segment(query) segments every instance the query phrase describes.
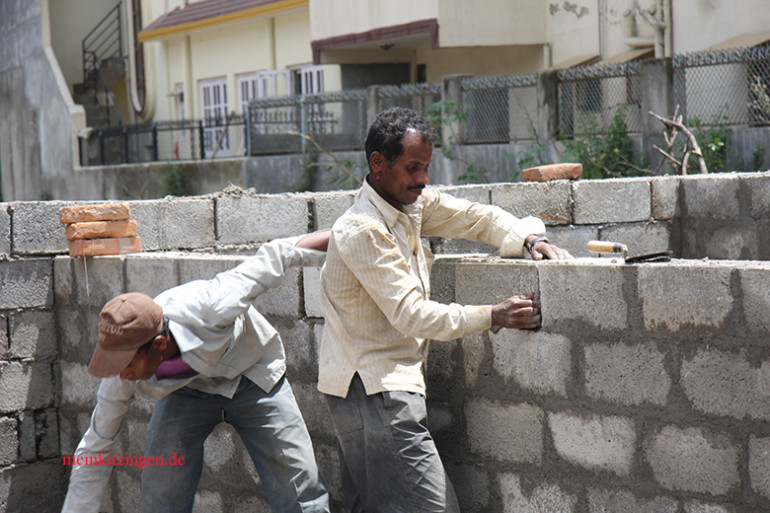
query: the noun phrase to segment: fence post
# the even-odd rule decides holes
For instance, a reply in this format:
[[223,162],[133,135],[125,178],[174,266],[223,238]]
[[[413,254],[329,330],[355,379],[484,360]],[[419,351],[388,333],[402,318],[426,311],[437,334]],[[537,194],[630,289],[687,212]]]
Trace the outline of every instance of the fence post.
[[201,160],[205,160],[205,149],[204,145],[205,141],[204,132],[204,125],[202,120],[198,120],[199,140],[200,152],[200,156]]
[[542,143],[549,140],[556,140],[559,136],[559,113],[558,90],[559,83],[557,70],[542,71],[538,76],[537,95],[538,110],[535,122],[535,127],[537,131],[538,143]]
[[651,111],[663,117],[670,118],[673,114],[675,109],[674,102],[674,85],[672,59],[668,58],[643,60],[640,65],[641,112],[644,141],[644,150],[646,159],[650,164],[651,169],[657,168],[658,163],[662,156],[653,148],[653,144],[662,144],[664,140],[662,135],[664,127],[654,118],[647,113]]
[[[379,112],[379,92],[382,87],[377,85],[367,86],[366,93],[366,121],[367,127],[373,122]],[[366,134],[366,127],[365,132]]]
[[[444,76],[442,79],[441,100],[444,102],[450,102],[462,106],[463,104],[463,99],[461,83],[462,79],[472,75],[456,74]],[[460,144],[464,143],[463,124],[457,120],[442,119],[441,124],[441,137],[442,141],[450,141],[454,138],[455,143]]]
[[153,123],[152,128],[152,141],[153,155],[152,157],[154,161],[158,161],[159,159],[158,136],[158,132],[155,123]]

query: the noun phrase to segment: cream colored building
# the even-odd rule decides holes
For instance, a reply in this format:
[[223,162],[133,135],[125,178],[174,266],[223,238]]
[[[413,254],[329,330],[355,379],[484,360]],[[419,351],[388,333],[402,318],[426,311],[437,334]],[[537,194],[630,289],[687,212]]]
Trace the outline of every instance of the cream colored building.
[[598,62],[619,62],[651,56],[659,57],[705,49],[736,37],[760,33],[758,37],[735,42],[752,45],[770,38],[770,11],[766,0],[577,0],[572,1],[512,0],[392,0],[387,2],[352,0],[312,0],[309,5],[314,62],[342,64],[343,83],[351,79],[345,69],[355,70],[362,65],[400,66],[412,81],[434,82],[449,74],[470,74],[476,76],[490,76],[537,72],[545,69]]

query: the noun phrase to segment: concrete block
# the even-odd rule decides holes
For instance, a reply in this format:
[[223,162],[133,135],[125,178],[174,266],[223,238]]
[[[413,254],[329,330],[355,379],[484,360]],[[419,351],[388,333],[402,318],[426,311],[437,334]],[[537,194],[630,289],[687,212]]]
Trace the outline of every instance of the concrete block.
[[744,190],[748,190],[750,195],[750,215],[755,219],[766,219],[770,218],[770,174],[766,173],[741,175],[741,181],[744,185]]
[[599,239],[599,227],[587,225],[579,226],[570,225],[568,226],[549,226],[547,230],[547,234],[551,243],[570,252],[573,257],[586,257],[593,256],[587,249],[587,241]]
[[321,230],[330,229],[338,217],[344,213],[353,203],[356,191],[335,191],[337,192],[318,193],[313,195],[313,206],[314,230]]
[[519,218],[530,216],[541,218],[546,225],[564,225],[572,223],[571,186],[570,181],[559,181],[536,183],[519,183],[509,186],[495,185],[491,186],[491,203],[502,208]]
[[682,231],[682,258],[698,258],[748,260],[757,260],[762,259],[762,237],[765,231],[764,227],[754,220],[746,219],[724,226],[715,225],[712,220],[703,220],[700,226],[691,225]]
[[52,458],[60,455],[59,442],[58,411],[53,408],[49,408],[35,413],[35,431],[37,443],[38,458]]
[[232,269],[241,263],[245,257],[235,256],[209,255],[199,255],[189,256],[189,255],[178,259],[179,284],[183,284],[193,280],[207,280],[215,277],[218,273]]
[[17,431],[17,420],[10,417],[0,417],[0,465],[8,465],[17,461],[19,449],[19,443]]
[[633,419],[614,416],[599,416],[593,415],[586,417],[565,413],[548,413],[548,423],[555,448],[560,457],[572,464],[594,471],[609,471],[621,476],[629,476],[633,464],[636,441],[636,435]]
[[632,257],[640,255],[669,251],[672,249],[671,238],[671,228],[669,224],[657,222],[646,222],[642,223],[626,223],[613,225],[600,229],[600,239],[608,241],[619,242],[625,244],[629,248],[628,256]]
[[610,345],[598,344],[591,344],[584,347],[584,365],[585,387],[587,395],[594,399],[631,406],[647,403],[665,406],[672,381],[665,368],[665,354],[661,352],[652,344],[627,345],[619,343]]
[[752,434],[749,440],[749,474],[752,488],[754,492],[770,500],[770,437],[758,437]]
[[[215,472],[225,472],[228,467],[232,468],[236,454],[236,446],[234,438],[238,438],[234,429],[230,426],[221,422],[206,440],[204,444],[204,453],[203,457],[206,467]],[[143,424],[141,428],[146,428]],[[237,477],[243,478],[242,475]]]
[[701,349],[691,356],[683,358],[680,373],[680,383],[685,394],[697,410],[707,413],[741,419],[747,416],[755,419],[770,420],[770,402],[767,391],[770,390],[770,359],[764,361],[757,367],[742,354],[731,353],[710,349]]
[[622,490],[588,489],[588,513],[634,512],[635,513],[678,513],[679,510],[677,501],[666,497],[658,497],[651,499],[644,499],[635,497],[630,491]]
[[294,395],[308,429],[311,434],[328,439],[334,439],[334,430],[332,421],[322,395],[317,389],[317,382],[314,378],[312,381],[304,381],[293,380],[291,384]]
[[470,257],[458,262],[455,272],[455,299],[458,303],[466,305],[494,305],[514,295],[525,295],[533,291],[538,298],[539,294],[537,280],[537,266],[530,261],[519,259],[501,259],[487,260],[477,259]]
[[218,244],[244,244],[268,241],[276,238],[302,234],[309,232],[308,196],[296,194],[284,194],[271,196],[223,196],[216,199],[217,240]]
[[52,406],[54,397],[51,364],[45,363],[12,361],[14,362],[0,363],[0,390],[9,391],[0,395],[0,412],[10,412],[27,409],[37,409]]
[[67,485],[66,476],[66,467],[62,465],[60,459],[47,462],[39,462],[28,465],[17,465],[0,470],[0,510],[7,512],[43,512],[58,511],[63,500],[62,494]]
[[305,309],[305,314],[310,317],[323,317],[322,294],[320,282],[320,268],[314,267],[305,267],[303,270],[303,293]]
[[61,406],[72,405],[87,409],[94,408],[96,397],[96,393],[99,387],[100,379],[90,375],[87,371],[89,361],[80,362],[61,362]]
[[488,510],[489,505],[490,495],[490,480],[487,473],[470,465],[455,464],[445,461],[444,464],[446,470],[454,487],[461,511],[466,512],[476,512]]
[[560,334],[545,333],[541,331],[531,332],[519,330],[504,329],[496,334],[489,334],[493,352],[493,365],[498,374],[506,381],[514,381],[523,388],[542,394],[555,394],[566,397],[567,393],[567,384],[571,376],[571,341]]
[[465,404],[466,426],[468,440],[472,453],[495,460],[512,463],[522,462],[539,464],[543,457],[543,428],[544,414],[541,409],[526,403],[514,404],[503,404],[480,398],[468,398]]
[[[688,222],[705,222],[707,227],[717,221],[723,221],[727,220],[734,221],[739,218],[741,201],[740,189],[741,179],[735,174],[718,173],[720,174],[694,175],[680,178],[680,187],[682,187],[684,206]],[[715,208],[718,204],[719,208]]]
[[58,356],[60,360],[72,362],[89,362],[98,337],[97,327],[100,308],[94,307],[63,306],[56,309],[55,314],[55,322],[59,352]]
[[296,318],[300,315],[300,299],[299,278],[301,270],[297,268],[293,268],[286,271],[284,278],[278,286],[268,290],[257,298],[254,303],[255,306],[259,312],[266,316],[271,315]]
[[625,329],[628,325],[628,308],[623,294],[624,272],[630,269],[613,264],[611,259],[581,259],[568,262],[548,262],[538,265],[543,321],[543,329],[556,330],[560,326],[571,326],[576,321],[602,329]]
[[[112,255],[85,259],[70,259],[69,271],[73,274],[71,279],[67,279],[74,292],[71,296],[74,301],[73,305],[102,307],[106,302],[125,291],[126,278],[125,273],[125,255]],[[62,265],[57,271],[67,272],[66,266]]]
[[740,447],[724,434],[707,430],[703,428],[682,428],[670,425],[664,427],[658,432],[647,437],[643,443],[644,458],[651,467],[655,481],[666,489],[676,491],[686,491],[721,496],[726,495],[737,489],[740,483],[739,468]]
[[65,235],[65,229],[59,220],[59,208],[73,204],[59,201],[26,201],[10,203],[12,227],[12,252],[16,255],[47,255],[68,252],[68,245]]
[[770,273],[766,268],[748,269],[739,269],[740,283],[743,301],[743,306],[745,325],[751,332],[759,334],[765,334],[770,332],[770,318],[767,314],[770,310]]
[[50,311],[29,310],[11,314],[9,320],[10,355],[14,358],[50,358],[57,355],[57,337],[54,313]]
[[698,501],[689,501],[684,503],[684,513],[737,513],[734,507],[718,504],[709,504]]
[[178,259],[164,254],[143,254],[125,258],[126,292],[141,292],[153,297],[162,292],[179,284]]
[[662,328],[675,332],[684,329],[700,329],[713,330],[721,328],[731,309],[734,301],[730,286],[731,269],[700,263],[683,262],[679,265],[675,264],[663,266],[643,265],[638,266],[638,281],[639,295],[642,299],[642,312],[646,329],[651,330]]
[[457,340],[451,341],[430,341],[429,354],[427,365],[428,387],[428,396],[440,400],[449,400],[446,396],[451,391],[443,384],[454,381],[455,372],[462,364],[457,356],[462,350],[457,348],[462,344]]
[[482,374],[482,365],[491,357],[485,341],[487,336],[486,332],[476,332],[465,337],[461,340],[461,344],[463,359],[464,381],[467,388],[472,389],[479,385],[482,377],[487,374]]
[[[330,444],[316,438],[313,443],[319,470],[322,478],[333,502],[342,503],[343,499],[340,470],[339,453],[336,442],[336,438],[333,437],[334,443]],[[254,510],[244,509],[238,513],[249,513]],[[270,513],[270,510],[266,508],[264,513]],[[339,508],[331,511],[343,511]]]
[[441,185],[437,185],[434,187],[442,193],[444,193],[473,202],[483,204],[490,204],[491,189],[495,187],[505,187],[505,185],[499,185],[474,184],[470,185],[455,185],[451,186]]
[[503,508],[501,513],[537,513],[544,512],[575,513],[578,501],[577,497],[561,489],[555,484],[544,482],[533,489],[524,486],[519,475],[508,473],[500,473],[497,479],[502,495]]
[[573,210],[574,224],[592,224],[646,221],[652,216],[651,199],[651,188],[649,179],[628,178],[624,179],[590,180],[578,181],[571,184],[574,204]]
[[144,200],[140,201],[130,201],[131,217],[136,220],[138,225],[138,234],[142,244],[142,251],[156,251],[162,249],[163,245],[162,237],[163,207],[163,200]]
[[30,462],[37,460],[37,450],[35,422],[35,416],[33,411],[23,411],[18,414],[19,424],[18,430],[19,456],[19,460]]
[[430,293],[430,299],[444,304],[448,304],[455,301],[455,270],[459,259],[455,257],[443,256],[437,256],[431,268],[430,281],[431,288]]
[[287,374],[293,381],[314,381],[317,377],[318,370],[317,355],[312,346],[311,333],[311,326],[301,319],[279,319],[275,321],[274,326],[281,336],[286,354]]
[[159,207],[163,217],[158,222],[159,234],[159,249],[166,250],[204,248],[215,246],[216,241],[214,210],[214,200],[206,198],[170,198],[164,200]]
[[0,203],[0,261],[11,254],[11,220],[9,212],[9,203]]
[[4,315],[0,315],[0,359],[7,359],[9,351],[8,330],[8,318]]
[[481,242],[462,239],[457,239],[436,237],[429,238],[431,251],[437,255],[458,255],[477,254],[495,256],[499,255],[499,249],[492,245]]
[[36,258],[10,261],[0,261],[0,299],[0,310],[39,307],[48,308],[52,305],[53,295],[53,273],[52,260],[47,258]]
[[679,177],[651,177],[652,209],[652,217],[657,220],[666,220],[673,219],[677,214],[679,210],[679,191],[680,181]]

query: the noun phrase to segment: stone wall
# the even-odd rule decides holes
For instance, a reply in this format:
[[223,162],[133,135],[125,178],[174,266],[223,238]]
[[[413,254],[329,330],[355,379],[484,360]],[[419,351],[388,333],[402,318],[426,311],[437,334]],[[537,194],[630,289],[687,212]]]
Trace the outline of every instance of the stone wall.
[[[536,292],[543,305],[544,325],[538,332],[483,332],[450,343],[433,343],[428,371],[430,424],[466,512],[757,512],[770,510],[770,352],[767,347],[770,300],[770,172],[683,177],[467,186],[448,189],[454,194],[501,207],[518,215],[532,213],[546,219],[553,240],[580,258],[569,262],[536,262],[456,253],[489,251],[489,247],[462,241],[430,240],[439,257],[432,273],[436,300],[493,304],[515,293]],[[139,290],[151,295],[188,280],[209,277],[236,264],[265,240],[329,227],[353,200],[351,192],[263,195],[237,190],[206,196],[130,202],[145,253],[74,260],[69,258],[58,209],[76,202],[21,202],[0,204],[0,511],[59,511],[69,474],[60,456],[71,455],[88,422],[98,381],[85,372],[94,342],[96,314],[106,300],[123,291]],[[282,286],[260,298],[258,306],[282,334],[287,348],[290,379],[314,440],[319,463],[336,504],[340,502],[338,462],[331,423],[316,388],[318,349],[323,328],[316,268],[293,272]],[[222,425],[206,443],[206,461],[196,512],[269,511],[255,473],[235,432]],[[618,258],[589,258],[584,242],[594,238],[626,242],[632,254],[670,249],[684,258],[661,264],[621,265]],[[140,470],[133,467],[116,469],[102,510],[116,513],[137,511]],[[124,453],[140,456],[152,402],[137,398],[120,436]]]

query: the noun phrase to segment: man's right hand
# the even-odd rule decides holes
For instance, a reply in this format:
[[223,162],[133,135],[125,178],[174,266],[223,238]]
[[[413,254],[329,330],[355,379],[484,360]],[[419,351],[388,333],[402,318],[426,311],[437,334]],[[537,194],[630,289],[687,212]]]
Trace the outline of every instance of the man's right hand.
[[492,307],[492,326],[498,326],[507,328],[524,329],[536,329],[540,327],[542,319],[539,302],[534,301],[534,291],[526,296],[513,296],[498,304]]

